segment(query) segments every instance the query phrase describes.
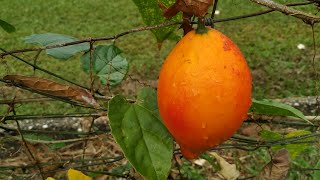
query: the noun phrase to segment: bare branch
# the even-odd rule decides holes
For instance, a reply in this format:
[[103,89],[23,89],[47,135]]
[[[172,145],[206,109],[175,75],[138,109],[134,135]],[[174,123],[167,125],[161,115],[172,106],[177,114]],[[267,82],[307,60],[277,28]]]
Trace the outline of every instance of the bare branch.
[[305,23],[310,24],[319,23],[320,21],[320,17],[297,10],[288,7],[288,6],[277,3],[272,0],[250,0],[253,2],[267,7],[273,10],[281,12],[284,14],[298,18],[303,20]]

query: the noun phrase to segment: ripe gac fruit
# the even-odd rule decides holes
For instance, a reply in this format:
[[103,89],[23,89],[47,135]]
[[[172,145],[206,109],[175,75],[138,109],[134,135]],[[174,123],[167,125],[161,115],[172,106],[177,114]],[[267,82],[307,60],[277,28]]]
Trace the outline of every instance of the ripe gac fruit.
[[248,110],[251,104],[251,86],[252,80],[249,68],[242,54],[239,49],[228,37],[216,30],[208,28],[208,30],[200,33],[194,30],[190,32],[180,40],[170,53],[165,61],[160,73],[158,84],[158,103],[160,114],[165,125],[180,146],[183,156],[188,159],[192,159],[196,158],[202,153],[220,144],[230,138],[237,130],[246,119]]

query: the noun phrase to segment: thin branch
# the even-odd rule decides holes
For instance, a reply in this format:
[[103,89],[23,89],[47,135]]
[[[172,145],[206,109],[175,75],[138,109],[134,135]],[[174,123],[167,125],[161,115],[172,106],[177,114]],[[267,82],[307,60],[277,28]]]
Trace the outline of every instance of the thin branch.
[[71,168],[73,169],[77,169],[82,168],[96,166],[110,164],[120,161],[124,158],[123,156],[120,156],[116,157],[109,161],[105,161],[101,163],[95,163],[83,165],[73,166],[66,168],[64,168],[56,170],[49,171],[43,172],[45,173],[49,173],[58,172],[65,171]]
[[79,44],[91,42],[112,40],[128,34],[138,32],[155,29],[163,27],[171,26],[172,25],[177,25],[181,23],[179,22],[167,22],[169,23],[160,24],[146,27],[142,27],[133,29],[120,33],[116,35],[107,37],[89,38],[81,40],[71,42],[60,44],[43,47],[37,48],[31,48],[16,50],[11,51],[3,53],[0,54],[0,58],[2,58],[7,55],[11,55],[13,54],[27,52],[43,50],[51,49],[61,47]]
[[[91,135],[91,131],[93,127],[95,120],[95,118],[91,118],[91,122],[88,133],[87,132],[87,137],[90,137]],[[82,159],[85,159],[86,148],[87,146],[88,140],[85,140],[83,147]],[[84,161],[83,164],[84,166]]]
[[[59,131],[53,130],[55,131],[45,130],[30,130],[22,129],[20,130],[22,133],[39,134],[46,134],[53,135],[57,134],[62,135],[79,135],[83,136],[84,135],[88,135],[88,133],[82,132],[64,131]],[[8,132],[17,132],[18,130],[14,128],[9,127],[0,125],[0,129],[2,129]],[[110,129],[105,130],[107,131],[95,131],[90,133],[90,135],[97,135],[104,134],[110,132]]]
[[97,138],[96,136],[92,137],[80,138],[69,139],[63,140],[49,140],[51,141],[43,140],[39,140],[23,138],[23,136],[19,137],[9,135],[5,133],[1,133],[0,131],[1,134],[4,134],[10,138],[11,138],[15,140],[20,140],[18,141],[22,140],[26,144],[27,141],[31,143],[35,143],[48,144],[52,144],[67,143],[81,141],[83,141],[95,139]]
[[[39,163],[38,165],[42,167],[42,166],[46,166],[60,164],[64,164],[64,165],[72,163],[86,162],[93,161],[104,161],[108,160],[123,159],[123,156],[119,156],[115,157],[111,157],[97,158],[93,158],[81,160],[69,159],[61,161],[48,162],[44,163]],[[27,164],[29,165],[12,166],[0,166],[0,169],[13,169],[24,168],[22,169],[34,168],[34,164]]]
[[[95,113],[80,113],[76,114],[57,114],[39,115],[20,115],[10,116],[6,116],[4,121],[13,120],[26,120],[30,119],[34,120],[41,119],[50,119],[48,118],[54,119],[58,119],[70,117],[80,118],[81,117],[95,117],[97,118],[101,116],[101,114]],[[5,116],[0,116],[0,120],[3,117]]]
[[[23,144],[27,150],[27,151],[32,159],[35,163],[35,164],[38,169],[43,180],[46,178],[44,177],[41,167],[37,164],[39,163],[37,159],[35,157],[31,151],[28,146],[28,142],[27,144],[26,140],[20,130],[21,130],[21,128],[19,123],[16,119],[15,121],[17,125],[18,131],[21,137],[21,139],[23,143]],[[9,136],[13,138],[15,137],[11,136]]]
[[288,7],[288,6],[280,4],[271,0],[250,0],[253,2],[269,8],[273,10],[281,12],[284,14],[298,18],[304,21],[305,23],[310,24],[319,23],[320,21],[320,17],[297,10]]
[[[238,16],[227,18],[220,19],[214,20],[211,18],[207,18],[205,19],[206,23],[206,25],[211,25],[215,23],[224,22],[232,21],[237,20],[244,19],[252,17],[254,17],[267,14],[275,11],[276,10],[268,9],[270,10],[266,10],[258,12],[245,15]],[[296,3],[289,3],[285,5],[287,6],[301,6],[313,4],[313,2],[298,2]],[[197,22],[192,22],[195,23]]]
[[[214,0],[214,3],[211,16],[211,19],[214,20],[215,14],[217,8],[218,2],[218,0]],[[213,24],[212,22],[211,27],[214,28],[214,23]]]
[[93,51],[94,41],[90,40],[90,91],[93,96],[94,92],[94,85],[93,70]]

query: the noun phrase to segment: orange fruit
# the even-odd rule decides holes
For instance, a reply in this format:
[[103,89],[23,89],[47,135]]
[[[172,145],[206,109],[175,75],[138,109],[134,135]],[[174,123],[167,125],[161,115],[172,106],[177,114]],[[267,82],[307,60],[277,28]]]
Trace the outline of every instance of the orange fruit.
[[202,153],[220,144],[230,138],[247,118],[247,112],[251,104],[251,86],[252,80],[249,68],[242,54],[239,49],[228,37],[216,30],[209,28],[207,32],[198,33],[194,30],[190,32],[180,40],[170,53],[164,63],[159,76],[157,97],[160,115],[165,125],[176,141],[180,146],[183,156],[188,159],[192,159],[197,157]]

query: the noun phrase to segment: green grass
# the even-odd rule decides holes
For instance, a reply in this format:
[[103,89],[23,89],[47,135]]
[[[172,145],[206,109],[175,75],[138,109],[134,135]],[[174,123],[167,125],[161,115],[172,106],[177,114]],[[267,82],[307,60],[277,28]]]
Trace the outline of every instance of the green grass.
[[[246,58],[253,74],[253,95],[257,98],[277,98],[293,96],[305,96],[318,94],[315,85],[316,79],[312,68],[313,44],[311,27],[305,24],[300,20],[275,12],[267,15],[217,24],[216,28],[226,34],[239,46]],[[57,1],[26,0],[22,1],[2,0],[0,18],[13,24],[17,29],[16,33],[9,34],[0,29],[0,46],[8,50],[32,47],[23,43],[23,38],[32,34],[49,32],[65,34],[80,38],[110,36],[133,28],[145,26],[135,5],[129,0],[95,0],[89,1],[79,0]],[[145,31],[127,35],[116,40],[116,45],[123,50],[125,56],[130,62],[130,74],[145,80],[157,80],[159,70],[166,56],[176,42],[166,41],[159,52],[156,41],[151,32]],[[51,58],[42,53],[39,59],[38,65],[78,83],[89,86],[89,76],[80,69],[80,55],[67,61],[62,61]],[[249,1],[237,0],[225,0],[220,2],[218,8],[221,13],[217,18],[222,18],[245,14],[265,9]],[[33,75],[33,69],[10,57],[0,60],[0,77],[9,74],[18,74]],[[18,108],[19,113],[54,112],[79,111],[76,109],[70,110],[70,106],[59,103],[49,104],[42,105],[25,105]],[[23,53],[23,57],[31,61],[36,53]],[[317,10],[310,5],[300,9],[313,13]],[[306,50],[298,50],[296,46],[301,43],[306,45]],[[320,29],[316,26],[316,39],[319,40]],[[49,77],[37,70],[36,75],[44,77]],[[315,68],[319,69],[318,61],[320,56],[317,56]],[[114,43],[111,41],[102,43]],[[317,42],[318,50],[320,46]]]

